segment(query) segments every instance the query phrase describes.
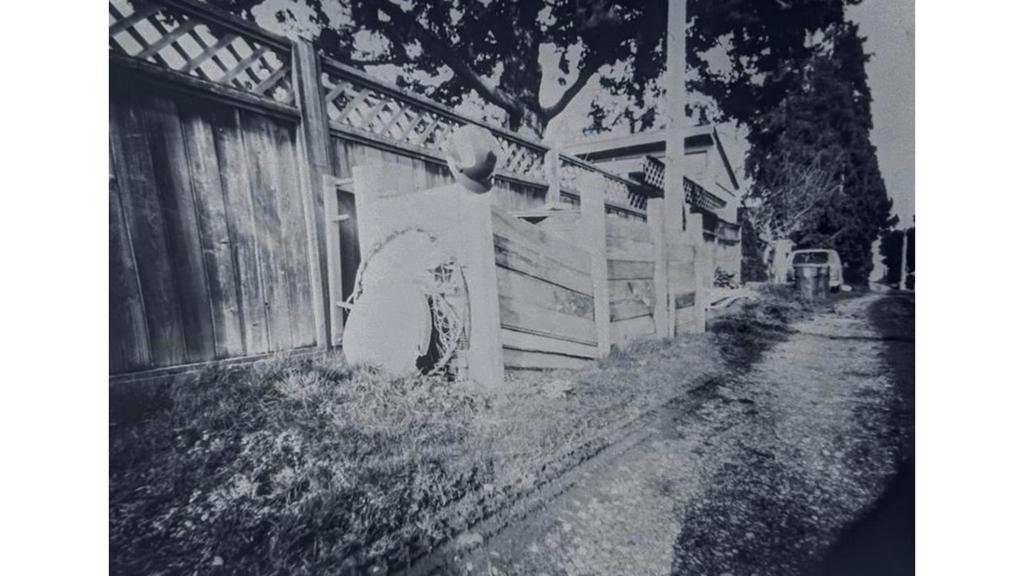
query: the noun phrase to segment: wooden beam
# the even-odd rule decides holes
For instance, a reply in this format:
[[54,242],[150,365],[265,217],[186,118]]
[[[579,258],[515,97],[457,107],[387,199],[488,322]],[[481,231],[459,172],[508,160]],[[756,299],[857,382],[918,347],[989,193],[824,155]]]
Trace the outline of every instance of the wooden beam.
[[[309,232],[308,247],[310,258],[310,275],[313,288],[317,341],[323,348],[337,344],[336,336],[341,334],[341,318],[336,307],[330,306],[331,297],[340,297],[340,261],[336,270],[338,293],[332,293],[329,278],[332,272],[329,266],[328,254],[339,251],[337,239],[331,244],[328,240],[326,216],[337,216],[336,192],[329,196],[333,201],[331,212],[325,211],[325,177],[333,174],[330,133],[320,81],[321,77],[318,58],[312,44],[303,40],[293,42],[292,51],[293,84],[301,113],[300,136],[303,165],[306,173],[307,192],[303,196],[304,214]],[[336,234],[337,223],[329,226]]]
[[325,253],[328,266],[327,275],[327,289],[325,293],[327,300],[336,302],[336,306],[330,306],[327,329],[329,346],[340,346],[342,342],[345,303],[343,301],[343,282],[340,246],[340,235],[338,213],[339,208],[338,197],[338,179],[328,175],[323,175],[322,188],[324,212],[325,217],[329,220],[325,230]]
[[667,34],[666,111],[666,170],[664,186],[665,214],[664,224],[667,230],[682,230],[687,224],[684,220],[684,186],[685,126],[686,122],[685,107],[686,98],[685,85],[687,0],[668,0]]
[[602,357],[610,353],[611,342],[607,251],[606,240],[606,228],[607,220],[602,189],[598,180],[602,177],[597,174],[589,174],[581,177],[580,203],[581,207],[580,234],[591,256],[591,278],[593,287],[595,324],[597,330],[598,352]]
[[545,152],[544,165],[544,170],[548,185],[545,201],[546,204],[556,204],[560,202],[561,186],[560,163],[560,154],[556,149],[552,149]]
[[258,96],[236,88],[201,79],[127,56],[111,53],[109,57],[111,81],[115,81],[113,77],[121,71],[129,71],[160,80],[163,84],[163,88],[179,92],[187,92],[200,95],[235,106],[295,122],[299,112],[294,106],[286,105],[265,96]]
[[655,265],[654,276],[654,287],[655,299],[653,310],[656,332],[659,337],[668,337],[673,336],[673,324],[671,320],[669,302],[668,271],[664,224],[664,198],[649,198],[648,203],[648,223],[653,241],[653,252]]

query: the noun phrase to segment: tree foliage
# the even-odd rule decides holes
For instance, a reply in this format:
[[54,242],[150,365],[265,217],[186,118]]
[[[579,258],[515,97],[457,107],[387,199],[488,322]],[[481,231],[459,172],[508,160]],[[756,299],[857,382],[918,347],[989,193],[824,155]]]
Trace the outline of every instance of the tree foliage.
[[[638,106],[655,107],[649,96],[664,67],[663,47],[666,1],[620,0],[525,0],[509,1],[451,0],[444,2],[399,2],[391,0],[352,0],[336,3],[313,0],[296,0],[311,11],[315,33],[312,41],[322,53],[352,66],[392,65],[401,70],[398,83],[450,106],[458,105],[473,93],[504,111],[510,129],[524,128],[541,137],[548,123],[563,111],[601,67],[612,64],[621,70],[614,78],[601,76],[602,88],[631,97]],[[559,95],[553,102],[541,102],[542,50],[550,46],[557,56]],[[245,17],[266,0],[214,0],[214,4]],[[279,9],[277,16],[282,21],[297,17],[288,7]]]
[[[890,209],[871,137],[870,91],[864,67],[867,60],[856,26],[845,20],[845,8],[862,0],[688,0],[688,90],[712,104],[691,104],[694,117],[713,121],[732,120],[748,128],[750,148],[746,165],[752,188],[749,205],[752,225],[773,238],[788,237],[803,246],[834,247],[842,254],[850,281],[862,281],[871,269],[870,244],[888,225]],[[398,71],[397,84],[454,107],[476,97],[502,111],[507,126],[543,136],[549,122],[563,112],[595,75],[601,89],[590,101],[590,132],[600,132],[625,121],[633,132],[656,127],[664,67],[667,0],[452,0],[446,3],[399,0],[293,0],[280,3],[276,16],[280,21],[296,21],[299,6],[309,14],[314,44],[326,55],[355,67],[389,66]],[[552,101],[541,102],[544,53],[554,51],[560,92]],[[210,0],[245,17],[269,0]],[[612,112],[607,99],[629,102],[621,111]]]
[[[862,0],[801,0],[775,1],[745,0],[692,0],[688,2],[689,18],[687,65],[694,73],[687,90],[705,95],[715,103],[719,119],[731,119],[743,124],[756,124],[762,116],[777,109],[780,103],[803,84],[806,65],[819,50],[820,38],[828,29],[843,19],[845,5],[858,3]],[[716,52],[724,54],[725,58],[715,58]]]
[[817,49],[802,69],[802,80],[771,109],[761,114],[751,125],[747,171],[753,183],[750,196],[762,228],[775,238],[789,237],[800,247],[824,247],[837,249],[843,259],[847,281],[857,283],[865,282],[871,268],[871,245],[881,232],[896,222],[890,216],[891,206],[878,165],[876,149],[869,138],[872,125],[870,110],[871,96],[864,65],[868,61],[856,25],[845,21],[829,27]]

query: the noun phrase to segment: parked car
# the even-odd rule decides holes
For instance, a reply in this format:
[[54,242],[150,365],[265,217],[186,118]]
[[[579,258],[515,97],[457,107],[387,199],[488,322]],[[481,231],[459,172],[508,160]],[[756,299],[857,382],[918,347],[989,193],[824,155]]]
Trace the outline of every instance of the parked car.
[[843,284],[842,267],[842,263],[837,251],[829,249],[803,249],[794,251],[789,255],[787,267],[787,281],[791,282],[795,280],[794,265],[801,264],[828,264],[830,271],[829,286],[832,291],[838,291]]

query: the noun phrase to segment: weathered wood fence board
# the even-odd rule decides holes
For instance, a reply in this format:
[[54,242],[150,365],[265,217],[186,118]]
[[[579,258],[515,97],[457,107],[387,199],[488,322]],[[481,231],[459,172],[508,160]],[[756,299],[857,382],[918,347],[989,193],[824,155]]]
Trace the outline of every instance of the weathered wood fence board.
[[638,219],[630,219],[610,214],[606,223],[607,234],[606,239],[607,273],[609,289],[609,305],[611,342],[620,345],[629,339],[656,333],[654,318],[658,301],[655,280],[658,263],[655,256],[655,241],[649,223]]
[[109,366],[130,369],[144,368],[150,364],[150,343],[146,316],[132,242],[121,199],[118,177],[114,172],[115,162],[111,151],[109,186],[109,333],[125,336],[111,340],[109,348]]
[[561,313],[539,305],[529,303],[514,296],[499,293],[500,315],[502,327],[519,331],[551,337],[589,345],[597,345],[596,332],[593,320],[570,314]]
[[534,369],[580,369],[586,367],[592,359],[546,352],[524,351],[506,347],[503,352],[505,368]]
[[241,111],[221,107],[211,110],[211,116],[218,170],[220,175],[232,260],[235,266],[236,286],[243,337],[244,353],[248,355],[270,351],[266,308],[264,304],[263,274],[257,250],[255,211],[248,166],[249,162],[243,140]]
[[195,106],[193,102],[186,102],[180,108],[186,153],[194,194],[203,261],[211,302],[221,302],[221,306],[210,306],[213,326],[214,357],[225,358],[244,354],[243,332],[238,293],[235,284],[237,274],[231,252],[231,244],[224,198],[217,162],[216,146],[214,141],[211,117],[206,108]]
[[[111,332],[111,347],[120,350],[138,348],[121,360],[112,359],[112,373],[294,349],[316,344],[305,221],[300,195],[306,189],[301,180],[294,125],[280,119],[183,94],[167,97],[158,85],[113,73],[111,96],[111,155],[133,260],[128,267],[138,277],[148,336],[140,340],[135,331],[118,329]],[[133,82],[129,90],[121,82]]]
[[504,348],[537,353],[558,354],[580,358],[586,358],[590,359],[597,358],[599,355],[596,347],[589,344],[584,344],[563,339],[547,337],[542,335],[502,328],[502,343]]
[[571,368],[598,355],[598,339],[589,253],[559,236],[544,231],[534,225],[520,221],[497,207],[492,210],[495,254],[504,365],[508,368]]
[[[111,348],[131,349],[136,346],[139,350],[138,356],[143,356],[141,350],[147,348],[151,351],[148,367],[186,363],[184,336],[180,310],[180,301],[175,284],[169,281],[172,277],[173,265],[163,210],[154,175],[148,133],[143,124],[140,107],[131,105],[137,98],[129,94],[122,107],[112,100],[110,113],[111,127],[111,148],[126,225],[133,260],[126,268],[134,269],[138,277],[139,289],[146,318],[148,342],[135,341],[132,333],[111,332]],[[125,371],[129,366],[110,365],[111,372]]]
[[590,319],[594,319],[594,301],[591,295],[578,292],[536,277],[527,275],[515,270],[499,266],[497,270],[497,279],[500,293],[513,294],[527,303],[541,306],[557,312]]

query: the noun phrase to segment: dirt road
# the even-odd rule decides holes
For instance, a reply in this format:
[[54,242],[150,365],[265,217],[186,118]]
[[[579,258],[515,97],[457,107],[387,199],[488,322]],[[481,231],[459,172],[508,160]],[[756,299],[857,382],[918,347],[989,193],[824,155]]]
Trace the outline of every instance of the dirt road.
[[481,545],[456,564],[455,571],[470,574],[660,575],[671,574],[747,575],[804,574],[813,569],[845,530],[879,499],[900,463],[909,457],[913,446],[913,300],[906,297],[871,295],[837,302],[834,311],[819,313],[793,326],[796,331],[762,354],[737,354],[728,374],[690,392],[684,400],[663,409],[650,422],[645,436],[637,445],[583,473],[571,488]]

